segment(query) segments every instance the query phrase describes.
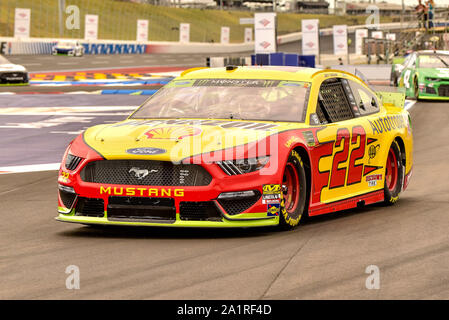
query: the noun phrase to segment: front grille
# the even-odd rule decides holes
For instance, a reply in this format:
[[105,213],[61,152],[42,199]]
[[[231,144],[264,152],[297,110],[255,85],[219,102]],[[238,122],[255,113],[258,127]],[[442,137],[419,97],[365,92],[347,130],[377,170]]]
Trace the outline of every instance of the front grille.
[[209,185],[212,180],[211,176],[202,166],[190,164],[186,165],[182,164],[177,165],[167,161],[139,160],[102,160],[88,163],[81,173],[81,179],[86,182],[102,183],[109,184],[134,185],[169,186],[202,186]]
[[198,202],[194,202],[182,201],[180,204],[180,219],[182,220],[205,221],[205,220],[214,221],[222,221],[221,213],[213,201]]
[[126,220],[139,221],[158,220],[158,222],[174,222],[176,218],[176,210],[173,198],[155,198],[133,197],[110,197],[107,209],[107,215],[109,220]]
[[68,170],[72,170],[72,171],[76,169],[81,161],[83,160],[83,158],[68,154],[66,158],[65,165],[65,166]]
[[79,197],[76,206],[75,211],[77,216],[102,217],[104,217],[104,201],[103,199],[91,198]]
[[76,198],[76,194],[72,192],[68,192],[60,189],[59,191],[59,195],[61,200],[63,204],[66,208],[71,209]]
[[436,90],[434,88],[430,87],[426,87],[425,89],[425,93],[428,94],[436,94]]
[[260,198],[260,193],[259,193],[254,196],[245,198],[237,199],[224,199],[218,200],[219,204],[223,207],[227,214],[232,215],[240,214],[241,213],[253,206]]
[[445,84],[439,86],[438,91],[439,96],[445,97],[449,97],[449,85]]

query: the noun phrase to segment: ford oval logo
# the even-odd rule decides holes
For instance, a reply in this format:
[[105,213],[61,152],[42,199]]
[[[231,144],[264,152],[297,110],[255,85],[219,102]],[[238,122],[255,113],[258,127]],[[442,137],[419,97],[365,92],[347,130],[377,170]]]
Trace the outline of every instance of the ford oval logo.
[[166,150],[164,149],[156,148],[146,147],[144,148],[134,148],[126,150],[127,153],[135,155],[154,155],[161,154],[166,152]]

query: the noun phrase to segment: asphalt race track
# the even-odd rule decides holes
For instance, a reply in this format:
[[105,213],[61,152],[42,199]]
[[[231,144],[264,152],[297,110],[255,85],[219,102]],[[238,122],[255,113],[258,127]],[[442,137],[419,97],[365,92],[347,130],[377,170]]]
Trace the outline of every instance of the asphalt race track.
[[[56,222],[57,188],[57,171],[8,174],[0,175],[0,299],[262,299],[359,298],[366,299],[400,298],[421,299],[449,299],[449,198],[447,192],[449,188],[449,147],[447,143],[449,114],[447,103],[428,103],[418,102],[411,110],[415,142],[414,161],[414,172],[409,189],[404,192],[396,205],[388,207],[378,205],[315,218],[292,231],[284,232],[268,229],[209,230],[199,229],[134,228],[100,228]],[[67,290],[65,284],[67,275],[65,271],[70,264],[80,267],[81,290]],[[364,286],[368,275],[365,271],[370,264],[380,267],[380,290],[369,290]],[[41,138],[34,141],[44,149],[48,143],[48,131],[43,129]],[[32,157],[24,147],[19,159]],[[17,137],[7,141],[12,144],[22,141]],[[14,129],[1,129],[2,136]],[[9,151],[1,150],[2,158]],[[97,105],[104,105],[105,101],[99,101]]]

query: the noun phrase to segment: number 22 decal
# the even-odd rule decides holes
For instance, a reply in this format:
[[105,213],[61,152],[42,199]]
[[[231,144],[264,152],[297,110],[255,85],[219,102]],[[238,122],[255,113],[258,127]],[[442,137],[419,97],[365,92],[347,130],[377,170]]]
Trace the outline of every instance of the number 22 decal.
[[[363,163],[355,165],[356,160],[363,159],[365,153],[366,141],[366,132],[362,126],[356,126],[352,128],[352,138],[348,129],[346,128],[339,129],[337,132],[336,140],[334,144],[334,148],[339,148],[343,143],[343,149],[335,153],[333,160],[330,178],[329,189],[343,187],[346,179],[346,185],[350,185],[361,182],[363,170]],[[347,161],[348,157],[349,156],[349,163],[348,167],[338,167]],[[360,140],[359,146],[352,149],[349,155],[350,144],[350,146],[357,145],[359,140]]]

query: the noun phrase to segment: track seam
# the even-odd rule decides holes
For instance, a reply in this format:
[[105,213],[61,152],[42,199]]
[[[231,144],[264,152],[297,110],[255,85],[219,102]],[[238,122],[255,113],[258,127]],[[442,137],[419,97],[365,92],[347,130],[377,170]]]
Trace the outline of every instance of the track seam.
[[278,273],[260,297],[259,300],[262,300],[266,295],[273,285],[278,279],[283,272],[293,259],[293,258],[297,256],[302,249],[307,245],[310,240],[314,237],[315,233],[315,231],[310,237],[310,238],[305,241],[304,244],[299,247],[293,255],[289,258],[285,264]]

